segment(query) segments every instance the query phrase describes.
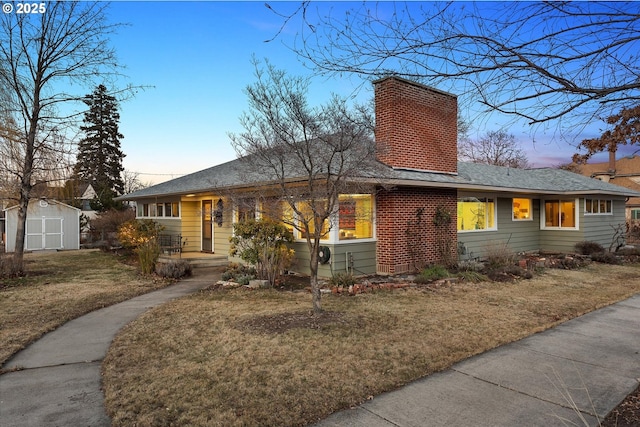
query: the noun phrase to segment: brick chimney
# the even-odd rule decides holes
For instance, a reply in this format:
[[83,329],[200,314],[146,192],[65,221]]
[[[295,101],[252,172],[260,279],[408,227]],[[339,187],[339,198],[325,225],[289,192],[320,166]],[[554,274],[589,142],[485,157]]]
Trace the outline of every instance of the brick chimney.
[[418,83],[396,77],[387,77],[374,82],[376,126],[375,133],[378,149],[377,157],[382,162],[394,168],[421,170],[457,174],[457,99],[454,95],[428,87]]

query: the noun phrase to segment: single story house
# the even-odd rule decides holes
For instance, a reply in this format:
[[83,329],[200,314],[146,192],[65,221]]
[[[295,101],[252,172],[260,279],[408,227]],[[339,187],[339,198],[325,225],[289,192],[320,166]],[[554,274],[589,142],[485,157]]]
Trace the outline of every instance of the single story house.
[[[572,251],[575,243],[585,240],[599,242],[608,248],[615,227],[624,222],[624,207],[626,198],[640,196],[638,192],[563,170],[550,168],[523,170],[457,161],[457,98],[452,95],[396,76],[375,81],[376,121],[375,144],[384,143],[384,150],[377,150],[377,159],[386,169],[383,183],[373,184],[369,192],[341,195],[331,228],[322,244],[330,250],[330,259],[319,269],[319,275],[326,277],[341,271],[351,271],[358,274],[394,274],[408,272],[419,266],[437,262],[443,233],[447,244],[461,259],[482,257],[490,244],[504,244],[514,251]],[[248,205],[228,196],[230,190],[238,192],[253,185],[243,180],[241,158],[128,194],[119,199],[137,202],[137,218],[151,218],[165,226],[165,232],[182,236],[183,252],[206,252],[228,255],[233,223],[244,217],[258,215],[261,207],[256,202]],[[296,269],[306,273],[309,255],[301,234],[297,232],[294,247],[299,262]],[[436,230],[433,219],[444,210],[450,220],[443,230]]]
[[[25,234],[25,251],[32,251],[50,249],[63,250],[80,249],[80,218],[81,210],[79,209],[51,199],[42,198],[30,200],[28,207]],[[18,205],[5,209],[5,252],[14,252],[18,220]]]

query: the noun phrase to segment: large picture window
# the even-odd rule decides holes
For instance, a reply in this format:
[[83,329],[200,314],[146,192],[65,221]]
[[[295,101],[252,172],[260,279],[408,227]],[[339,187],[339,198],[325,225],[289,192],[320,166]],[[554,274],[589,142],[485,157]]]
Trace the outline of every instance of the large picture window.
[[496,208],[495,199],[491,198],[466,197],[458,199],[457,207],[457,231],[471,231],[496,230]]
[[544,200],[544,217],[543,228],[559,228],[576,229],[578,228],[577,205],[577,200]]

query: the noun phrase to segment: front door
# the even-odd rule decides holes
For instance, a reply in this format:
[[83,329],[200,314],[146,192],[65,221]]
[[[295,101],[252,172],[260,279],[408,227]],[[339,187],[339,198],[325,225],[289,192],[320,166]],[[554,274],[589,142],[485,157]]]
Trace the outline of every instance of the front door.
[[213,252],[213,237],[212,204],[212,200],[202,200],[202,252]]

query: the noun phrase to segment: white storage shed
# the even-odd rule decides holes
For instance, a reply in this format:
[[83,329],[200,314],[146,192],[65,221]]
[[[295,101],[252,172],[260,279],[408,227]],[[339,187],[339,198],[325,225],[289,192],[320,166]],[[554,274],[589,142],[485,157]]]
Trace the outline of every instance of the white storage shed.
[[[25,234],[25,251],[47,250],[80,249],[80,220],[81,210],[54,200],[41,199],[39,200],[31,200],[28,207]],[[14,252],[18,217],[18,206],[5,209],[5,252]]]

